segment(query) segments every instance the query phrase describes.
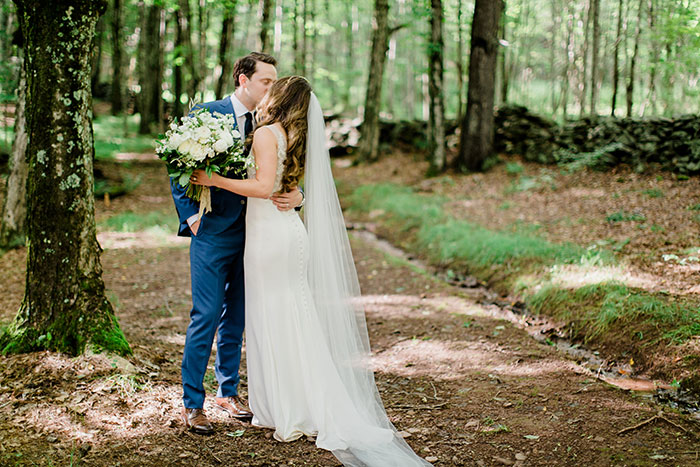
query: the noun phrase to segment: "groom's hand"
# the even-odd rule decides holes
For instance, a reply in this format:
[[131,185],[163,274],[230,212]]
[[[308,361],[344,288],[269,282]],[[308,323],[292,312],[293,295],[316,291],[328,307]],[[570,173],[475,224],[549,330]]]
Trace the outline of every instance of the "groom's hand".
[[299,189],[296,187],[287,193],[283,193],[279,192],[273,194],[270,198],[276,207],[281,211],[287,211],[301,205],[303,197]]
[[190,224],[190,228],[192,232],[196,237],[201,220],[198,220],[191,225]]

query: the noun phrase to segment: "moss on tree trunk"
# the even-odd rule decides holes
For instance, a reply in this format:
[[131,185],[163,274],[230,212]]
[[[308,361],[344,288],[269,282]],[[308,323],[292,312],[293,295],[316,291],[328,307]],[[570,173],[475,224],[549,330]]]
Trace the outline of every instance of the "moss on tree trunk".
[[80,0],[47,2],[40,0],[16,0],[19,18],[26,42],[27,104],[28,161],[27,274],[24,298],[15,320],[0,339],[2,353],[48,349],[74,354],[83,352],[86,346],[128,355],[131,351],[114,315],[112,307],[106,297],[94,218],[93,175],[93,137],[91,117],[90,66],[90,50],[97,20],[106,7],[106,1]]

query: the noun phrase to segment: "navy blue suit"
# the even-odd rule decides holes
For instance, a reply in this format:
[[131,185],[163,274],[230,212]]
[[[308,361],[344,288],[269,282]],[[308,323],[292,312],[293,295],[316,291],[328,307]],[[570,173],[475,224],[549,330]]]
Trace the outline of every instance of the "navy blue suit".
[[[202,408],[205,397],[203,382],[211,352],[214,337],[218,330],[216,367],[215,372],[219,386],[217,397],[227,397],[237,395],[242,339],[244,327],[244,294],[243,253],[245,241],[245,216],[246,198],[225,190],[211,188],[212,211],[202,216],[196,236],[192,234],[186,219],[199,212],[199,203],[185,196],[185,191],[175,180],[171,179],[171,189],[180,222],[178,236],[191,236],[190,255],[191,281],[193,306],[190,313],[191,320],[187,332],[182,364],[183,401],[186,408]],[[198,105],[213,113],[230,114],[235,113],[229,97],[221,100]]]

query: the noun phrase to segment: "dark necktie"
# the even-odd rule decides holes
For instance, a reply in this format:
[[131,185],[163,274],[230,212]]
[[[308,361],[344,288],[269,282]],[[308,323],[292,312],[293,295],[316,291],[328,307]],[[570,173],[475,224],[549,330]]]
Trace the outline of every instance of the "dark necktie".
[[[253,114],[250,112],[248,112],[243,115],[245,118],[244,128],[244,132],[246,140],[253,130]],[[247,156],[250,151],[250,145],[244,143],[243,156]]]
[[248,112],[244,114],[245,120],[246,118],[244,125],[244,131],[246,138],[252,133],[253,129],[253,114],[250,112]]

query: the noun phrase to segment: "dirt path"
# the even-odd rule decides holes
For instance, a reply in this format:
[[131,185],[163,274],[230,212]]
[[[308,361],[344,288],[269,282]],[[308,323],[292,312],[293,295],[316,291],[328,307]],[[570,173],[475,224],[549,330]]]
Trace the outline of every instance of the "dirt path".
[[[647,398],[615,389],[594,379],[586,369],[550,347],[537,342],[508,322],[494,318],[489,305],[480,305],[478,291],[471,295],[437,280],[358,238],[353,238],[353,248],[364,295],[378,384],[390,418],[416,451],[437,465],[605,466],[700,465],[700,423],[666,409],[662,418],[622,434],[617,433],[655,416],[661,408]],[[178,418],[180,404],[179,367],[190,303],[187,244],[144,231],[131,235],[103,232],[105,280],[121,324],[135,354],[127,361],[96,354],[72,359],[48,353],[0,357],[0,465],[196,466],[339,465],[334,457],[305,440],[283,445],[270,438],[271,432],[228,420],[208,405],[218,433],[205,438],[184,432]],[[138,163],[130,169],[144,177],[143,185],[130,196],[112,201],[109,208],[98,202],[98,219],[129,210],[140,212],[172,209],[160,168]],[[3,285],[1,321],[10,321],[21,299],[24,251],[18,250],[0,257],[0,281]],[[216,390],[212,371],[204,378],[211,394]]]

